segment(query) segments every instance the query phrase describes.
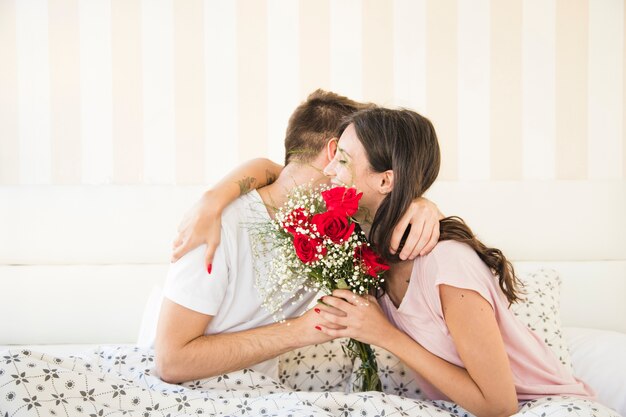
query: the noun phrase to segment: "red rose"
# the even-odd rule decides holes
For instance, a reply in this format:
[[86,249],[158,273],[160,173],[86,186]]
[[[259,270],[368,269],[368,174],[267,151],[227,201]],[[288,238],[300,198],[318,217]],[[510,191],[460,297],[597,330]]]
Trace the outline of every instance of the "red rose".
[[308,230],[310,228],[309,221],[309,216],[304,214],[305,210],[304,208],[297,208],[288,214],[282,224],[284,229],[288,232],[295,235],[296,233],[296,228],[299,227],[304,228]]
[[293,243],[296,251],[297,256],[305,263],[310,263],[318,259],[317,255],[325,256],[327,251],[319,239],[312,239],[307,236],[302,234],[297,233],[294,235],[294,239]]
[[351,222],[347,216],[337,211],[327,211],[327,212],[316,215],[312,217],[311,222],[313,224],[317,227],[317,231],[323,236],[330,238],[335,243],[340,243],[348,239],[354,230],[355,224]]
[[377,254],[368,246],[364,245],[356,248],[355,253],[355,259],[364,266],[367,274],[375,278],[379,275],[378,274],[389,269],[389,267],[381,257]]
[[335,187],[321,193],[323,198],[326,203],[328,211],[337,211],[346,216],[352,216],[357,212],[359,200],[362,196],[362,192],[357,194],[356,188]]

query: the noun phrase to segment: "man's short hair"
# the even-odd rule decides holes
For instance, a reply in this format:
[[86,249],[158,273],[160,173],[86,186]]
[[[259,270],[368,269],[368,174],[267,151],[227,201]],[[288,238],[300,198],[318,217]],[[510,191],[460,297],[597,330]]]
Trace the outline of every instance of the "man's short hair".
[[343,118],[359,110],[374,107],[373,104],[357,102],[335,93],[318,89],[309,95],[306,101],[299,105],[292,114],[288,123],[285,140],[285,165],[294,161],[305,163],[310,162],[320,153],[331,138],[337,137]]

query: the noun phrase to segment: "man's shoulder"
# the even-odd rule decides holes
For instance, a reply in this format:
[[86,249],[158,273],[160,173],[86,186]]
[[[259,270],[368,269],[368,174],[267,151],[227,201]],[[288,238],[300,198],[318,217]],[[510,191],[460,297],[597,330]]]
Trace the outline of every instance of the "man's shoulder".
[[222,227],[230,229],[239,228],[242,224],[269,220],[269,216],[262,200],[256,189],[250,192],[241,196],[231,203],[222,213]]

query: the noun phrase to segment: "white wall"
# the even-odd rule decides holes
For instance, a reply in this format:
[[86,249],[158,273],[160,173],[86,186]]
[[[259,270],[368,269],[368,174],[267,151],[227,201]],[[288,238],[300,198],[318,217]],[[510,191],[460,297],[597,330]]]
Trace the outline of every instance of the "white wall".
[[408,106],[433,119],[443,148],[442,180],[624,180],[626,174],[624,133],[624,0],[366,0],[362,1],[298,0],[222,1],[122,0],[2,0],[0,10],[0,185],[122,184],[210,184],[239,161],[263,155],[282,161],[282,139],[290,111],[315,88],[331,89],[354,98],[391,106]]

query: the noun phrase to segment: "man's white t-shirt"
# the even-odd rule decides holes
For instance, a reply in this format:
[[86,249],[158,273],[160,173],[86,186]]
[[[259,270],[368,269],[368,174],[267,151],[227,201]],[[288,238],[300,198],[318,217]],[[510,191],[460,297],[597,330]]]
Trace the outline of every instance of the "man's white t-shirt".
[[[257,272],[267,267],[271,253],[253,255],[253,230],[261,224],[267,224],[270,218],[263,202],[257,191],[253,191],[239,198],[226,208],[222,216],[221,242],[216,251],[212,265],[212,272],[209,276],[205,266],[204,256],[206,245],[202,245],[170,265],[163,296],[184,307],[213,317],[204,334],[229,333],[246,330],[273,323],[273,316],[262,307],[262,301],[255,286]],[[302,299],[295,298],[283,304],[283,312],[286,317],[300,316],[317,294],[307,292]],[[274,378],[278,377],[278,361],[275,357],[252,368]]]

